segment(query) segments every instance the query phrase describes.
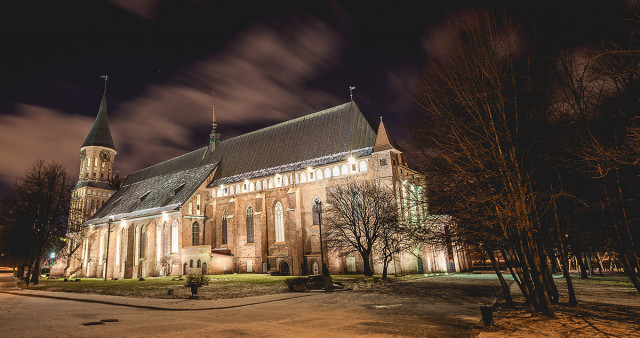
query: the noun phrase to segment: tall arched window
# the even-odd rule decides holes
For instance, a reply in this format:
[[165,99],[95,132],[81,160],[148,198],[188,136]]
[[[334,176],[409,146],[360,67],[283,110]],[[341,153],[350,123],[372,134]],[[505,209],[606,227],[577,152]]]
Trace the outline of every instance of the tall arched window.
[[172,243],[171,248],[172,246],[171,252],[173,253],[177,253],[178,251],[178,246],[179,242],[178,237],[178,221],[174,220],[172,224],[171,231],[171,235]]
[[275,226],[276,242],[284,242],[285,238],[284,233],[284,221],[283,208],[281,203],[277,202],[275,206]]
[[316,172],[316,179],[318,180],[322,180],[323,178],[323,173],[321,169],[318,169]]
[[340,170],[336,165],[333,169],[333,175],[331,175],[335,177],[340,176]]
[[347,165],[348,164],[343,164],[341,167],[341,174],[343,175],[347,175],[349,173],[349,169]]
[[312,209],[313,221],[313,225],[318,225],[320,224],[321,202],[319,198],[315,198],[313,202]]
[[259,179],[256,183],[256,190],[261,190],[262,188],[262,184],[260,180]]
[[146,234],[147,226],[143,226],[141,229],[140,236],[140,252],[139,257],[141,258],[145,258],[146,238]]
[[326,178],[330,178],[331,176],[331,170],[329,168],[325,168],[324,173],[324,177]]
[[246,214],[246,223],[247,239],[247,243],[254,243],[254,226],[253,209],[250,205],[247,209]]
[[301,172],[303,173],[300,173],[300,183],[306,183],[307,181],[307,176],[305,172]]
[[289,184],[289,176],[287,175],[285,175],[283,179],[283,184],[284,186],[288,186]]
[[199,245],[199,234],[200,236],[199,224],[196,222],[195,221],[192,225],[192,245],[195,246]]
[[223,213],[222,222],[222,244],[227,244],[227,214],[226,209]]

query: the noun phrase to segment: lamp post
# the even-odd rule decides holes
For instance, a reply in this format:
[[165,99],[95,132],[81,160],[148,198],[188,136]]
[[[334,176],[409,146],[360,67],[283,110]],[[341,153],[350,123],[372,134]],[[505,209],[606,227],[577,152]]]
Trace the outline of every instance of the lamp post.
[[108,280],[107,279],[108,268],[109,254],[110,233],[111,231],[111,224],[114,218],[114,216],[109,216],[108,221],[108,229],[107,236],[106,253],[105,257],[104,274],[104,281]]
[[316,202],[318,215],[319,235],[320,245],[321,265],[320,270],[321,268],[321,276],[325,277],[325,274],[324,269],[325,269],[323,244],[322,237],[322,202],[318,200]]

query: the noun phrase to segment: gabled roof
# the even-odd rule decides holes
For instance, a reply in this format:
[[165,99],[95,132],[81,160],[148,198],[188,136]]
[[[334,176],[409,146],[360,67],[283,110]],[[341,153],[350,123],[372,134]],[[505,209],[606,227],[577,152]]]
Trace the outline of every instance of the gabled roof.
[[291,171],[313,166],[339,161],[351,156],[363,156],[371,153],[376,135],[372,124],[353,101],[335,107],[294,119],[220,142],[216,150],[220,155],[220,164],[212,185],[219,185],[244,179]]
[[376,135],[371,123],[353,102],[345,104],[268,127],[220,142],[213,152],[205,147],[138,171],[128,176],[120,188],[86,224],[96,224],[106,222],[109,215],[118,219],[157,213],[178,208],[187,200],[215,169],[214,179],[210,186],[304,168],[343,160],[350,156],[358,157],[368,155],[373,151]]
[[110,148],[116,150],[110,131],[108,121],[107,114],[106,91],[103,95],[100,107],[95,121],[92,128],[89,133],[82,146],[82,147],[91,146],[100,146]]

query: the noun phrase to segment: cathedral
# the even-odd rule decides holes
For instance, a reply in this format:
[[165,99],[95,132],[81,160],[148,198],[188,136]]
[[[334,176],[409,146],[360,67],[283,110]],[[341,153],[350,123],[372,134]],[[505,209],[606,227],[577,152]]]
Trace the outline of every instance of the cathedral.
[[[321,204],[325,201],[327,189],[350,180],[377,180],[395,189],[400,216],[421,221],[441,217],[446,225],[446,216],[429,215],[425,203],[406,203],[408,193],[426,201],[424,176],[409,167],[403,152],[391,139],[382,120],[377,124],[366,116],[353,101],[232,138],[221,139],[213,110],[213,129],[207,146],[132,173],[119,186],[114,179],[114,163],[117,153],[108,124],[106,87],[96,120],[80,150],[80,174],[72,196],[68,246],[69,257],[64,275],[73,277],[128,278],[190,274],[267,273],[282,275],[310,275],[319,273],[322,246],[326,263],[332,274],[363,273],[363,263],[360,255],[335,252],[320,243]],[[440,247],[422,245],[398,255],[389,268],[390,272],[409,273],[469,271],[471,265],[467,250],[450,245]],[[374,273],[382,273],[381,264],[373,260]]]

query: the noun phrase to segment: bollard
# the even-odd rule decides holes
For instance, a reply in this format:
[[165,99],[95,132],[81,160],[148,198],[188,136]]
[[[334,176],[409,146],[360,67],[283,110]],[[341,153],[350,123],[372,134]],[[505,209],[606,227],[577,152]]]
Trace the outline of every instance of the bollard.
[[482,319],[485,327],[489,327],[493,324],[492,311],[492,307],[489,305],[483,305],[480,307]]

